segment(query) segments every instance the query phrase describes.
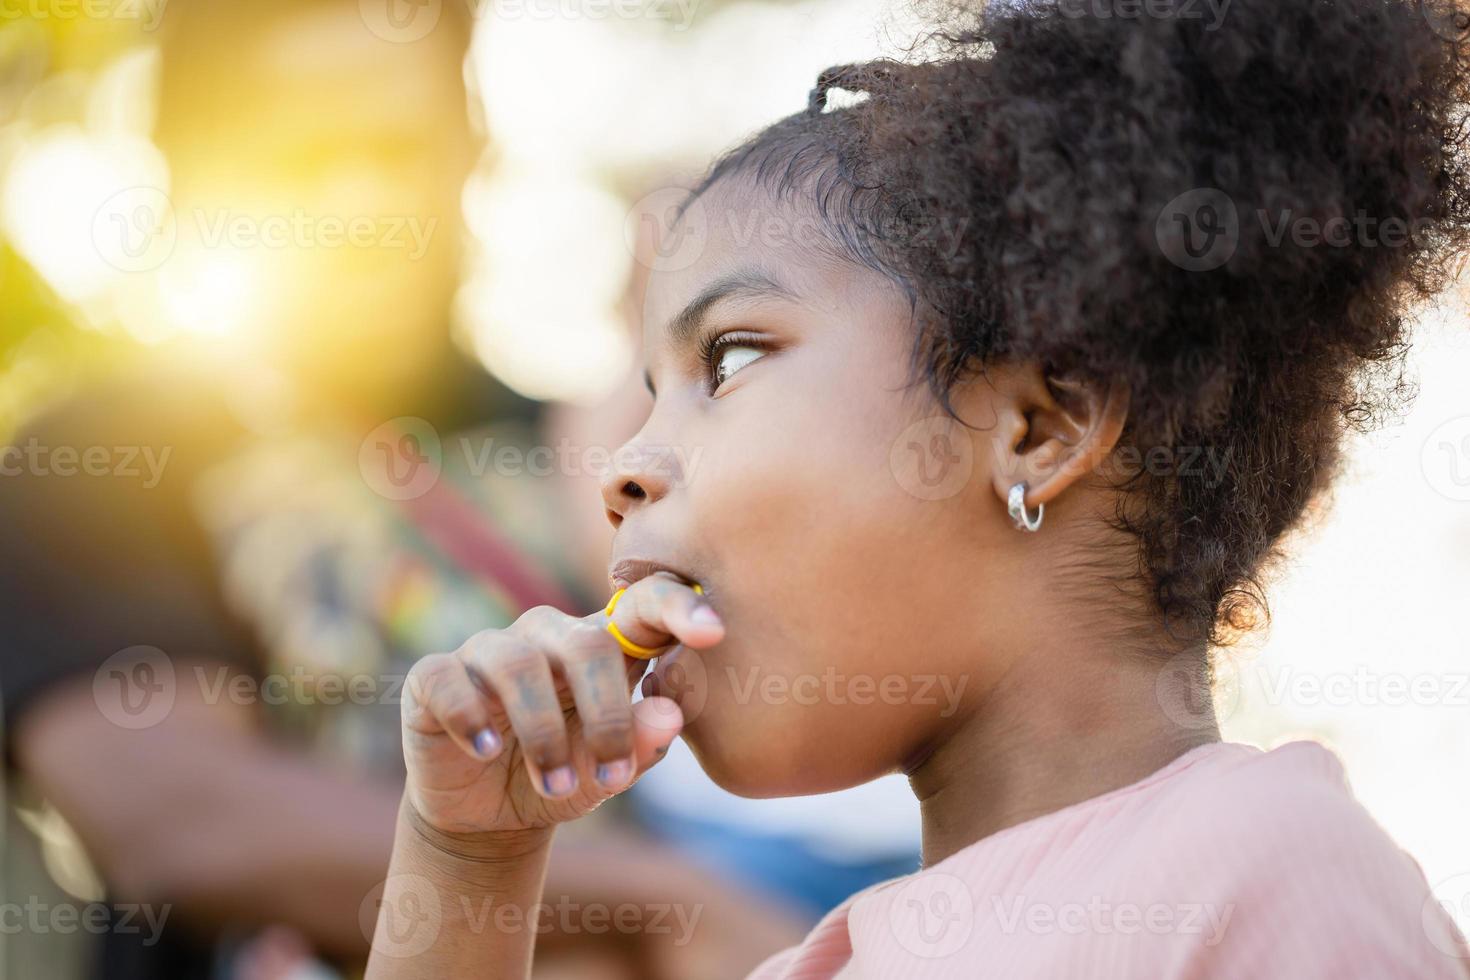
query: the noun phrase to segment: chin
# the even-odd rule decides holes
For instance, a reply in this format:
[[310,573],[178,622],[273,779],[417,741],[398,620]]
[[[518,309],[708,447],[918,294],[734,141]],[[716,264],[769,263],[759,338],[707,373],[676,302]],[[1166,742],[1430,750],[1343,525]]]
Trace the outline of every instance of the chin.
[[837,764],[845,760],[834,757],[831,738],[817,739],[791,722],[800,719],[783,717],[784,711],[754,713],[749,705],[709,705],[686,725],[682,735],[705,773],[722,789],[739,796],[758,799],[811,795],[845,790],[885,774],[862,766],[846,772]]
[[796,774],[784,771],[780,762],[769,759],[769,752],[753,753],[731,752],[729,747],[706,735],[696,725],[694,730],[686,730],[683,736],[690,746],[701,767],[714,783],[726,791],[741,797],[757,799],[807,795],[813,792]]

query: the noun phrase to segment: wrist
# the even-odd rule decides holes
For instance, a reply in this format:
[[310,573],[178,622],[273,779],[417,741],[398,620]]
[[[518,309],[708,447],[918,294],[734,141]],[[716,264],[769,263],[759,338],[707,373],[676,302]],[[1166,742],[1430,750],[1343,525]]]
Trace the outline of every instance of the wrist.
[[407,835],[418,848],[432,853],[436,859],[450,864],[492,873],[496,870],[516,867],[545,856],[549,851],[555,827],[473,832],[452,832],[436,827],[423,817],[406,793],[400,808],[399,822],[401,835]]

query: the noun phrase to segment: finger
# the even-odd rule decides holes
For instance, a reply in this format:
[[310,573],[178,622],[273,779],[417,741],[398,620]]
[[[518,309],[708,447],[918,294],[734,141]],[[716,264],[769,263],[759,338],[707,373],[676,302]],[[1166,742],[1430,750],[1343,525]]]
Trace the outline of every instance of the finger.
[[565,722],[547,656],[521,637],[507,631],[491,630],[476,635],[459,650],[458,655],[483,685],[498,697],[531,770],[532,781],[543,795],[549,798],[565,797],[575,790],[577,783]]
[[633,777],[634,723],[624,655],[616,639],[595,623],[554,612],[525,618],[517,623],[523,637],[535,647],[545,651],[568,684],[580,722],[582,738],[593,763],[595,778],[605,789],[622,789]]
[[683,714],[677,703],[671,699],[662,697],[644,698],[633,706],[636,775],[640,776],[665,756],[669,747],[683,729]]
[[408,696],[404,702],[403,720],[405,727],[422,735],[446,735],[468,755],[485,760],[493,759],[501,751],[502,741],[494,720],[492,705],[476,685],[459,658],[446,654],[435,654],[421,659],[411,668],[406,681]]
[[655,573],[629,586],[619,598],[610,619],[628,640],[639,646],[657,650],[679,641],[694,649],[709,648],[724,638],[724,627],[717,613],[705,598],[679,579],[667,573]]

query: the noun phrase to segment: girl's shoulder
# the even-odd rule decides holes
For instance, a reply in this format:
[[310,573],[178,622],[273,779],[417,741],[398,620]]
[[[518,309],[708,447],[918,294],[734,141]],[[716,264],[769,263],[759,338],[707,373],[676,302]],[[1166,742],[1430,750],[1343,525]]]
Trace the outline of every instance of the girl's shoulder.
[[1197,748],[1137,783],[995,834],[914,875],[879,885],[853,898],[843,911],[855,961],[925,969],[925,976],[961,975],[980,953],[1004,975],[1083,975],[1100,961],[1126,967],[1119,975],[1470,977],[1470,955],[1418,867],[1353,796],[1342,765],[1331,751],[1317,743],[1295,742],[1268,751],[1227,742]]

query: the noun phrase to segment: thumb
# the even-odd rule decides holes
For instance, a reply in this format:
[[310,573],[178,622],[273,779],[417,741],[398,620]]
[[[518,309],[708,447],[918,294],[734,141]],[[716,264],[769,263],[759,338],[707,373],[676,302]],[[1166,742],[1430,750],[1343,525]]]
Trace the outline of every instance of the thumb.
[[669,746],[682,730],[684,721],[682,712],[676,701],[666,697],[643,698],[633,706],[636,773],[640,776],[660,760],[666,753]]

